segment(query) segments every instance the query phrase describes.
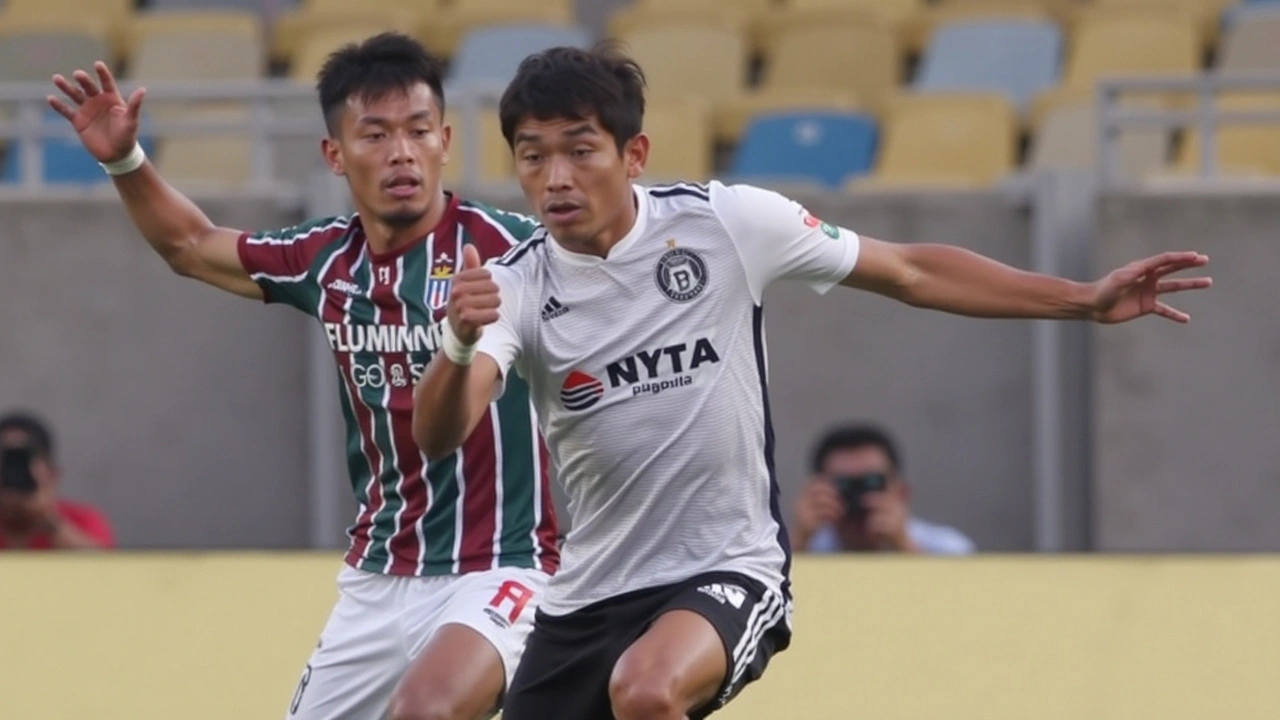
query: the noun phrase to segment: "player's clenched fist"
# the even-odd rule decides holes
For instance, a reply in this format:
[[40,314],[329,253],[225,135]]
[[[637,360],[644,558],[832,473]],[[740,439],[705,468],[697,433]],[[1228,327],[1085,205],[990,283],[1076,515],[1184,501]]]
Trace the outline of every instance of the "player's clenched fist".
[[483,326],[494,323],[498,320],[498,308],[500,304],[499,289],[488,270],[482,267],[479,253],[473,245],[464,245],[462,270],[453,278],[451,292],[448,302],[448,318],[453,334],[462,345],[473,345],[479,340]]

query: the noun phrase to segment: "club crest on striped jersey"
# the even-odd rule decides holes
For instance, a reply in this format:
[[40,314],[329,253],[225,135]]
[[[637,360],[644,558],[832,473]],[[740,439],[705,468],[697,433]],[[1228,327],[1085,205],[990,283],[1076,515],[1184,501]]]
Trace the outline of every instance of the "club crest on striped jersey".
[[446,253],[441,253],[432,264],[432,268],[428,278],[427,299],[428,306],[433,310],[439,310],[446,307],[451,287],[451,282],[454,271],[454,260]]
[[573,371],[566,377],[560,392],[561,400],[566,409],[576,411],[588,409],[596,404],[604,395],[604,385],[600,380],[580,371]]
[[659,290],[671,300],[682,303],[690,301],[701,295],[706,288],[708,280],[708,269],[706,263],[699,254],[689,249],[678,247],[675,239],[667,240],[667,250],[659,259],[655,268],[654,278]]

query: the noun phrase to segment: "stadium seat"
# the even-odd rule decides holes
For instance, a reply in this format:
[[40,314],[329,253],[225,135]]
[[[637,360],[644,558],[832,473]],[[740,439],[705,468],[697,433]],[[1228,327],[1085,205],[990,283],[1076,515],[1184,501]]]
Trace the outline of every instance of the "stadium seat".
[[[1038,97],[1033,112],[1033,124],[1037,125],[1048,107],[1064,102],[1090,100],[1095,96],[1097,80],[1110,76],[1123,75],[1190,76],[1200,71],[1202,46],[1199,33],[1193,21],[1175,12],[1166,14],[1137,11],[1123,11],[1117,14],[1105,13],[1087,15],[1079,21],[1060,86]],[[1176,102],[1180,99],[1174,94],[1165,93],[1154,96],[1165,102]]]
[[880,113],[888,99],[903,80],[904,71],[895,34],[884,22],[869,16],[846,16],[826,22],[797,22],[780,29],[770,42],[770,53],[766,56],[760,85],[744,100],[746,104],[727,119],[721,128],[722,134],[732,129],[731,121],[734,117],[741,118],[757,99],[775,94],[785,96],[800,93],[811,96],[824,92],[831,93],[834,98],[853,97],[860,109],[875,114]]
[[[40,162],[45,182],[51,184],[74,185],[95,185],[109,183],[109,178],[75,136],[40,141]],[[0,183],[13,184],[21,182],[21,156],[23,143],[19,141],[10,144],[4,154],[3,164],[0,168]],[[155,141],[146,130],[147,121],[144,117],[144,129],[138,141],[149,155],[155,151]],[[43,113],[43,122],[65,126],[67,120],[50,109]]]
[[289,67],[289,77],[304,82],[313,82],[317,74],[330,54],[345,44],[359,42],[375,34],[385,31],[387,27],[376,19],[366,22],[358,22],[349,17],[346,22],[340,24],[319,26],[310,30],[303,36]]
[[1247,15],[1247,20],[1235,23],[1225,29],[1219,52],[1217,68],[1226,71],[1280,71],[1280,1],[1267,13],[1257,12]]
[[429,16],[420,16],[416,33],[431,51],[445,57],[453,57],[461,40],[468,32],[484,26],[516,24],[537,24],[571,26],[575,21],[573,0],[544,0],[513,2],[509,0],[453,0]]
[[406,2],[402,0],[360,0],[358,5],[350,0],[309,0],[296,9],[282,14],[272,24],[270,55],[276,61],[292,64],[305,41],[305,37],[311,34],[337,31],[349,27],[357,27],[375,32],[393,30],[412,34],[416,32],[422,19],[434,17],[437,5],[433,2]]
[[647,181],[670,181],[685,180],[699,182],[709,179],[713,171],[714,151],[711,110],[707,103],[694,99],[650,103],[646,108],[643,128],[652,141],[644,176]]
[[655,100],[699,98],[711,103],[713,107],[733,101],[744,92],[747,73],[748,52],[745,34],[740,27],[726,24],[690,24],[662,24],[637,26],[622,38],[631,55],[645,69],[650,94]]
[[[1103,12],[1133,10],[1164,15],[1175,14],[1187,17],[1192,20],[1199,31],[1203,41],[1209,46],[1216,44],[1220,26],[1220,17],[1223,10],[1238,0],[1092,0],[1093,7]],[[1085,15],[1090,11],[1084,10]]]
[[107,27],[108,38],[113,54],[123,55],[127,48],[127,22],[134,12],[134,0],[6,0],[3,12],[4,20],[27,21],[72,21],[83,20],[104,22]]
[[[1038,132],[1032,137],[1027,166],[1031,171],[1096,171],[1100,164],[1097,108],[1090,102],[1061,104],[1048,110]],[[1173,134],[1164,128],[1144,128],[1121,129],[1117,142],[1119,179],[1127,181],[1139,180],[1166,163]]]
[[[1222,95],[1216,104],[1222,110],[1270,110],[1278,115],[1273,122],[1262,124],[1219,124],[1215,134],[1217,171],[1219,175],[1280,178],[1280,91],[1269,93],[1235,93]],[[1195,174],[1200,171],[1203,148],[1201,132],[1194,128],[1185,133],[1176,160],[1175,174]]]
[[780,181],[790,183],[808,182],[830,189],[839,189],[851,179],[867,174],[875,158],[879,129],[871,116],[848,113],[825,113],[778,113],[759,116],[750,123],[737,149],[731,172],[732,176],[740,180]]
[[972,20],[953,23],[939,27],[928,46],[914,84],[914,89],[923,92],[946,91],[1003,92],[1021,112],[1026,111],[1036,96],[1055,85],[1059,78],[1062,46],[1061,32],[1055,24],[1047,21]]
[[256,78],[265,74],[266,56],[259,18],[254,14],[242,11],[153,11],[139,14],[130,25],[132,50],[129,75],[132,79],[151,81],[190,80],[228,80]]
[[[157,167],[167,180],[184,189],[201,187],[232,188],[242,187],[248,183],[252,174],[253,155],[251,142],[244,131],[191,135],[183,134],[166,137],[158,142],[155,157]],[[166,113],[166,118],[213,120],[223,119],[232,122],[244,122],[249,116],[249,109],[233,105],[226,107],[200,107]]]
[[146,7],[151,10],[204,9],[228,9],[253,11],[260,14],[275,13],[292,10],[300,4],[300,0],[148,0]]
[[772,0],[638,0],[619,8],[609,15],[606,29],[609,36],[617,38],[624,37],[635,28],[640,26],[718,23],[726,23],[744,29],[754,27],[773,5]]
[[937,27],[970,22],[982,22],[989,23],[999,21],[1047,22],[1057,24],[1061,17],[1053,11],[1062,0],[944,0],[926,7],[925,11],[916,15],[914,21],[909,24],[903,38],[903,44],[907,51],[913,54],[923,53],[931,41]]
[[77,68],[91,69],[94,62],[109,56],[105,33],[100,34],[71,29],[10,33],[0,24],[0,81],[15,82],[34,82],[47,83],[54,73],[66,74]]
[[444,166],[443,180],[447,188],[458,188],[463,181],[470,148],[468,139],[474,127],[476,134],[471,139],[476,144],[479,155],[477,166],[480,181],[490,183],[510,180],[515,178],[513,156],[503,137],[498,116],[494,108],[484,108],[478,112],[474,123],[468,123],[455,107],[449,111],[447,120],[452,128],[452,136],[448,163]]
[[1018,136],[1015,108],[1004,96],[996,94],[905,94],[895,100],[882,125],[883,141],[871,177],[851,182],[854,188],[871,185],[902,186],[987,187],[997,182],[1016,168]]
[[737,142],[750,121],[760,115],[779,112],[857,112],[863,109],[854,91],[850,88],[840,89],[801,85],[784,85],[755,89],[731,104],[720,108],[714,117],[715,134],[718,141],[730,144]]
[[464,36],[451,65],[449,81],[459,83],[492,83],[500,89],[513,77],[520,63],[526,56],[550,47],[561,46],[588,47],[591,41],[588,31],[582,27],[527,24],[481,27]]

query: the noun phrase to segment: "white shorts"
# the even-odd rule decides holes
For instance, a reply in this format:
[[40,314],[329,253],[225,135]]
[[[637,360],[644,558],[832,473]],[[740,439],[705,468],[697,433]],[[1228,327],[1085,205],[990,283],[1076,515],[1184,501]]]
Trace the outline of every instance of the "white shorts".
[[471,628],[487,639],[497,650],[504,663],[508,687],[533,626],[535,606],[550,576],[539,570],[510,568],[439,577],[398,577],[365,572],[347,566],[338,575],[339,598],[291,699],[286,717],[290,720],[380,720],[386,716],[391,696],[402,675],[440,627],[454,623]]

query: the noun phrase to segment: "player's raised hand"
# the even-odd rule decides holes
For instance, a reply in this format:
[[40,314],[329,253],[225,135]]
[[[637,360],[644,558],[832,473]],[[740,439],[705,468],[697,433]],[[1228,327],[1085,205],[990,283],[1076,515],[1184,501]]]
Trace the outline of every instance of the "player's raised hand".
[[1166,277],[1177,272],[1207,265],[1209,257],[1195,252],[1168,252],[1130,263],[1112,272],[1094,284],[1093,319],[1101,323],[1120,323],[1150,314],[1154,314],[1179,323],[1187,323],[1190,319],[1189,315],[1168,305],[1160,299],[1162,295],[1190,290],[1206,289],[1212,285],[1211,277],[1175,278]]
[[466,244],[463,248],[461,271],[453,278],[447,313],[454,333],[461,342],[470,345],[479,340],[483,326],[498,321],[498,308],[500,304],[499,289],[490,272],[482,266],[480,256],[474,245]]
[[99,162],[110,163],[128,156],[137,142],[141,105],[146,91],[142,88],[136,89],[126,101],[118,90],[113,76],[104,62],[96,62],[94,68],[97,75],[97,80],[81,69],[71,74],[74,82],[55,74],[53,82],[64,95],[65,99],[50,95],[47,99],[52,108],[71,122],[87,151]]

